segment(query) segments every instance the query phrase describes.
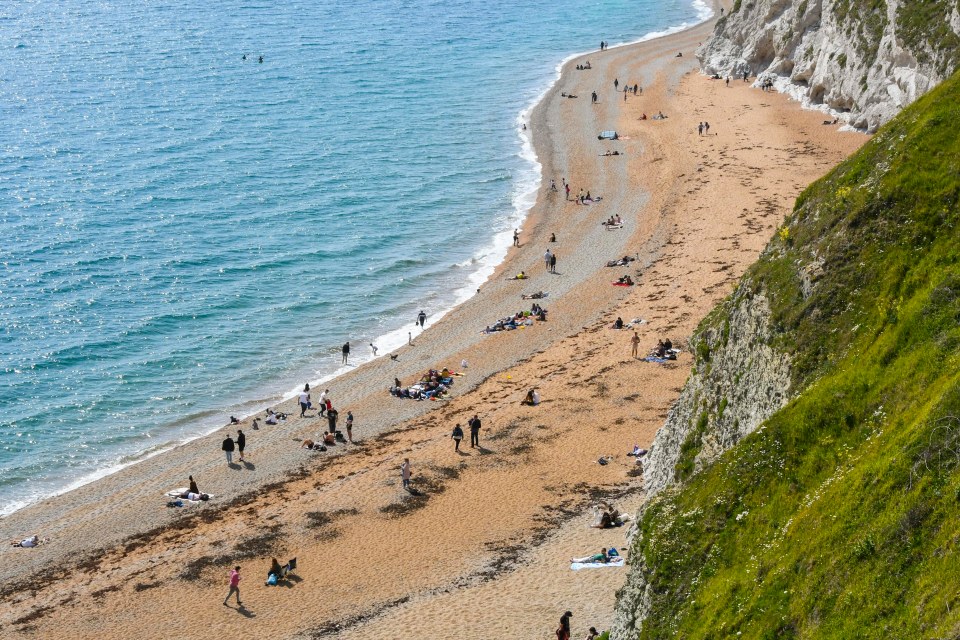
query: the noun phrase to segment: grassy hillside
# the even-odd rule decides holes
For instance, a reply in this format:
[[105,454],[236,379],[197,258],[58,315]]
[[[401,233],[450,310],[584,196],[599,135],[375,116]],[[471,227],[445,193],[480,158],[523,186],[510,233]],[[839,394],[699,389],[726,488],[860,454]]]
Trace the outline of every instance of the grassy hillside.
[[682,485],[660,495],[643,514],[632,557],[644,556],[652,609],[643,624],[641,638],[960,638],[960,223],[960,75],[956,75],[887,124],[861,151],[803,193],[785,226],[741,284],[741,291],[763,292],[771,301],[775,331],[774,347],[793,354],[794,389],[802,390],[790,403],[711,466]]

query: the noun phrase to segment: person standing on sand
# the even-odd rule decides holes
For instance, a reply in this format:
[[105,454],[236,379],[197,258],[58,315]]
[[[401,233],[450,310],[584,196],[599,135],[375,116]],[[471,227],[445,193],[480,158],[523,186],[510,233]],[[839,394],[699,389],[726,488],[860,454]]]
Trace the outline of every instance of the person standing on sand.
[[515,230],[513,236],[513,246],[517,247],[521,246],[519,244],[519,230]]
[[233,440],[228,433],[228,435],[222,443],[222,449],[225,453],[226,458],[228,466],[232,465],[232,460],[233,452],[235,449],[235,445]]
[[632,357],[638,357],[638,350],[640,339],[637,332],[635,330],[631,339],[632,349]]
[[242,462],[244,461],[245,437],[242,430],[238,429],[238,433],[236,441],[237,447],[239,454],[239,461]]
[[304,417],[306,410],[310,408],[311,404],[310,399],[310,388],[308,382],[304,387],[303,391],[299,395],[299,403],[301,408],[301,412],[300,417]]
[[556,272],[556,264],[557,260],[555,252],[554,254],[551,254],[549,268],[550,272],[555,274]]
[[348,411],[346,422],[346,428],[347,436],[349,443],[353,444],[352,435],[352,430],[354,419],[353,414],[352,416],[352,411]]
[[423,330],[427,316],[424,310],[421,310],[417,317],[415,324],[419,324],[420,328]]
[[471,439],[471,448],[479,447],[479,433],[481,426],[481,422],[476,414],[469,420],[468,425],[470,429]]
[[411,474],[411,467],[410,463],[409,458],[404,458],[404,462],[401,466],[401,470],[402,486],[405,490],[409,490]]
[[549,269],[550,265],[550,262],[553,255],[549,249],[545,252],[544,256],[545,264],[545,268]]
[[704,122],[704,133],[705,135],[709,135],[709,132],[710,126],[708,122]]
[[569,183],[566,183],[564,178],[565,194],[566,198],[569,202],[570,191],[570,187]]
[[229,592],[223,603],[225,606],[228,605],[229,598],[235,593],[238,607],[243,607],[242,603],[240,599],[240,594],[239,583],[241,579],[240,572],[240,566],[236,566],[230,573],[229,586]]
[[464,434],[461,426],[458,422],[454,428],[451,436],[455,443],[455,451],[459,452],[459,445],[463,438]]
[[615,78],[614,82],[613,82],[615,89],[616,90],[617,90],[619,85],[618,81],[619,80]]
[[557,640],[570,640],[571,636],[570,619],[573,615],[571,611],[566,611],[561,617],[559,626],[556,631]]
[[320,395],[319,400],[318,412],[318,417],[323,417],[326,410],[326,402],[328,399],[329,393],[329,389],[325,389]]
[[338,415],[338,411],[329,406],[327,413],[329,433],[334,434],[336,431],[336,426]]
[[342,348],[342,363],[347,365],[348,361],[348,357],[350,352],[350,347],[349,342],[345,342]]
[[698,136],[702,136],[703,134],[703,122],[700,122],[698,125]]
[[596,91],[593,91],[591,95],[592,99],[592,103],[596,104],[598,100],[598,96],[596,92]]

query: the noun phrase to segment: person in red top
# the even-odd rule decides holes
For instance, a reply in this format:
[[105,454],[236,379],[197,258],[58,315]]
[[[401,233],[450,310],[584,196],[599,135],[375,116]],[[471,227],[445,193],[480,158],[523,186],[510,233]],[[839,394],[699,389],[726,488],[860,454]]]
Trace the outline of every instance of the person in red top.
[[240,607],[244,606],[240,600],[240,596],[239,583],[241,579],[240,573],[240,566],[236,566],[230,573],[230,579],[229,584],[230,588],[227,596],[223,603],[224,605],[228,605],[229,598],[236,592],[237,605]]

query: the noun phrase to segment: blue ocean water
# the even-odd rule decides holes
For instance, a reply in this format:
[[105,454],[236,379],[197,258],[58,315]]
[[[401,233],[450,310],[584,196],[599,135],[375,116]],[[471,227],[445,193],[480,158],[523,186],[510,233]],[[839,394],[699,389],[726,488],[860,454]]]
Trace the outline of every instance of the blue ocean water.
[[372,339],[386,351],[422,307],[435,319],[475,288],[503,256],[511,231],[532,201],[539,170],[518,130],[519,116],[554,82],[558,63],[569,54],[596,48],[602,38],[616,44],[702,18],[704,8],[686,0],[535,0],[519,3],[460,0],[183,1],[25,0],[0,5],[0,115],[0,515],[222,424],[225,416],[259,409],[299,384],[337,371],[340,345],[349,338],[357,355],[368,357]]

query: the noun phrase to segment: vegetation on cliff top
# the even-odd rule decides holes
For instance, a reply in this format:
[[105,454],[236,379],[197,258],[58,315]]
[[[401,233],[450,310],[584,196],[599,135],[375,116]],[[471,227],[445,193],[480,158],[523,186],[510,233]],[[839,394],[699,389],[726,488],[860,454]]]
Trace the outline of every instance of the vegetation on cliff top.
[[775,348],[792,353],[795,399],[708,468],[653,500],[641,518],[631,557],[636,561],[642,554],[651,607],[640,638],[940,638],[960,635],[960,357],[960,134],[960,73],[904,111],[859,152],[801,194],[790,219],[740,285],[740,292],[762,291],[771,302]]

